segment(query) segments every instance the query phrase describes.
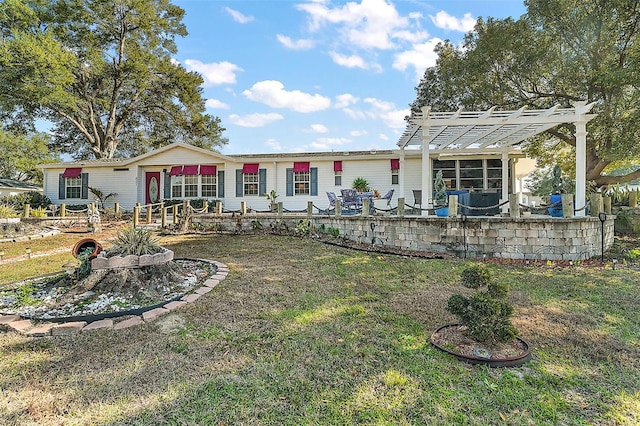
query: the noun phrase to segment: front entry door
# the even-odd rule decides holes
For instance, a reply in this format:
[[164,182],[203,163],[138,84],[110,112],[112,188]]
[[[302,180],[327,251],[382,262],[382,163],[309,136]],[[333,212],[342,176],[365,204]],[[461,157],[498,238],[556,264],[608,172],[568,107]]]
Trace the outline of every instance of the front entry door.
[[160,172],[146,172],[146,204],[150,204],[159,202],[160,180]]

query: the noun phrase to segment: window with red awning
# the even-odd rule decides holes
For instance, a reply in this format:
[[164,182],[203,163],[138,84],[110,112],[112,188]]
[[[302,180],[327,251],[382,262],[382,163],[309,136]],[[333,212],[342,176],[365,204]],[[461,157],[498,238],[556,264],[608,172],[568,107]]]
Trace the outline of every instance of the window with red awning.
[[334,161],[334,172],[342,172],[342,161]]
[[76,178],[80,177],[82,172],[82,168],[66,168],[63,174],[62,175],[63,178]]
[[259,170],[259,163],[245,163],[243,164],[242,173],[245,174],[257,174]]
[[197,175],[198,173],[198,165],[184,165],[182,170],[182,174],[185,175]]
[[309,172],[310,170],[310,163],[308,162],[294,162],[293,167],[293,172]]
[[210,176],[211,175],[216,175],[217,171],[217,167],[214,165],[200,165],[200,172],[199,170],[200,175]]
[[391,170],[396,171],[400,169],[400,160],[398,159],[392,159],[390,160]]
[[182,174],[182,171],[183,167],[181,166],[172,166],[169,175],[172,176],[177,176]]

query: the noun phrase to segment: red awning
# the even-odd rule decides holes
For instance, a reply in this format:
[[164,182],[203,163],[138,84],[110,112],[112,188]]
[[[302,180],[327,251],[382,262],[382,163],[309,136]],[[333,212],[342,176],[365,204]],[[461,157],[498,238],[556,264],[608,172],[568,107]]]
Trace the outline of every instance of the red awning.
[[245,163],[244,165],[243,163],[242,173],[245,174],[257,174],[259,170],[259,163]]
[[308,162],[294,162],[293,167],[293,172],[309,172],[310,170],[310,163]]
[[66,168],[62,176],[62,177],[67,178],[76,178],[81,176],[82,168]]
[[200,172],[199,170],[200,175],[205,175],[209,176],[212,175],[216,175],[217,171],[217,167],[214,165],[200,165]]
[[183,167],[181,166],[172,166],[169,174],[170,176],[174,176],[181,175]]
[[390,160],[391,170],[399,170],[400,168],[400,160],[398,159],[392,159]]
[[198,165],[184,165],[182,170],[182,174],[185,175],[197,175],[198,173]]
[[342,170],[342,161],[334,161],[334,172],[341,172]]

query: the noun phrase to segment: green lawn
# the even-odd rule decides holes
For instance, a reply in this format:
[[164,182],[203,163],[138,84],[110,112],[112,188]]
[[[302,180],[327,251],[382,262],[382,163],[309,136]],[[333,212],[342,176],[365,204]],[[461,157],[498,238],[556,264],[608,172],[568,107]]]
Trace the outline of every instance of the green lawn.
[[14,334],[0,334],[0,425],[108,424],[166,425],[343,425],[347,424],[396,425],[408,424],[479,425],[635,425],[640,424],[640,271],[623,268],[568,268],[491,265],[495,278],[509,282],[519,335],[533,345],[533,360],[521,368],[497,369],[466,365],[432,348],[428,336],[439,325],[455,319],[443,309],[450,294],[465,290],[456,282],[466,263],[461,260],[422,260],[353,251],[295,237],[214,235],[164,237],[163,244],[175,251],[177,257],[208,257],[228,264],[231,273],[219,286],[196,302],[150,324],[126,330],[87,333],[77,337],[30,340]]

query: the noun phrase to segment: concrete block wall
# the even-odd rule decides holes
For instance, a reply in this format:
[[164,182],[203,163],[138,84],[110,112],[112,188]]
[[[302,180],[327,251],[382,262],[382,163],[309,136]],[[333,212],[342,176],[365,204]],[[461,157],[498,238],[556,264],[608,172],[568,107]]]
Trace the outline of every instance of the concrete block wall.
[[224,231],[236,230],[246,232],[254,230],[257,220],[263,229],[286,229],[293,231],[300,221],[309,220],[317,232],[331,228],[339,230],[339,236],[354,242],[412,250],[448,253],[473,257],[496,257],[518,259],[562,260],[584,260],[601,254],[602,236],[601,230],[604,226],[604,249],[606,250],[614,243],[614,216],[608,216],[604,223],[596,217],[553,218],[548,217],[517,218],[499,217],[466,217],[464,221],[460,218],[376,216],[307,216],[303,214],[289,214],[281,216],[265,214],[249,214],[244,216],[216,216],[206,215],[198,216],[193,220],[199,222],[207,229],[219,227]]

